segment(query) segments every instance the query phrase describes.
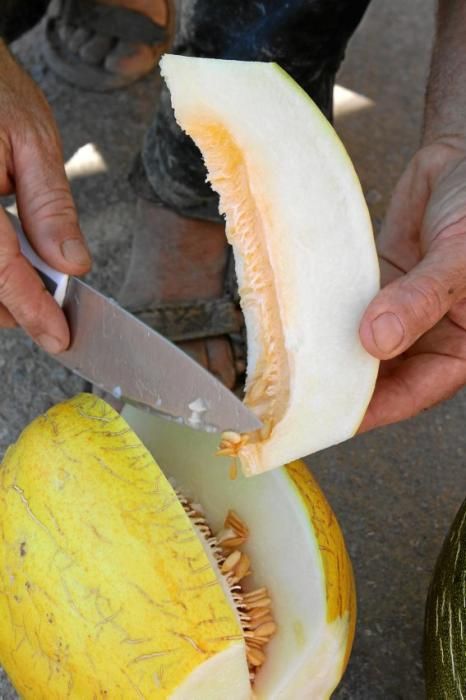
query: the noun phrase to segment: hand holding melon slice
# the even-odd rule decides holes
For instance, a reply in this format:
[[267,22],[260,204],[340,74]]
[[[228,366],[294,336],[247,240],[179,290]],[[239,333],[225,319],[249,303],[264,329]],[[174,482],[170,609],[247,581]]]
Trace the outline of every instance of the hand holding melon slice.
[[161,60],[161,70],[171,92],[176,119],[202,150],[212,186],[220,194],[220,207],[226,218],[226,233],[234,251],[242,307],[246,321],[248,345],[248,362],[245,401],[263,422],[263,430],[243,441],[224,439],[223,450],[239,456],[245,475],[257,474],[352,437],[361,422],[374,387],[379,362],[362,348],[357,330],[365,308],[378,291],[379,273],[370,219],[357,176],[337,135],[304,91],[275,64],[199,59],[168,55]]

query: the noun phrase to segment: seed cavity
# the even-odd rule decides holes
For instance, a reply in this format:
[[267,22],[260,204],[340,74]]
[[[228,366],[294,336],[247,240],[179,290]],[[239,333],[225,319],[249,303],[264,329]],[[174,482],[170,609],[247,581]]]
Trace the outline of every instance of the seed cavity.
[[[265,586],[251,591],[243,591],[243,582],[251,573],[251,564],[249,556],[239,548],[247,542],[250,532],[248,527],[233,509],[227,512],[223,528],[217,535],[213,533],[198,504],[194,504],[177,490],[177,496],[183,508],[207,542],[229,587],[242,626],[251,683],[253,683],[257,672],[266,660],[266,646],[278,629],[272,614],[272,601]],[[240,441],[232,444],[240,444],[244,437],[240,436]],[[233,441],[239,435],[233,432]]]

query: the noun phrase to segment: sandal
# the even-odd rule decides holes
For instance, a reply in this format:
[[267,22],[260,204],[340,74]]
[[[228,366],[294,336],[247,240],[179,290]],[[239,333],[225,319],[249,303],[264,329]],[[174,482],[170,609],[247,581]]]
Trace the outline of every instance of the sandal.
[[[137,12],[122,7],[100,4],[92,0],[52,0],[47,13],[43,51],[45,61],[51,70],[68,82],[79,87],[96,91],[107,91],[125,87],[146,75],[154,68],[168,44],[172,20],[169,2],[167,8],[169,24],[165,27],[156,24],[149,18]],[[143,70],[136,73],[126,74],[117,71],[114,65],[121,59],[134,53],[142,45],[148,47],[151,52]]]
[[148,308],[127,308],[131,313],[155,330],[177,344],[195,359],[199,359],[189,350],[189,342],[195,340],[204,340],[209,338],[226,337],[230,343],[236,376],[236,383],[232,390],[240,396],[243,390],[246,370],[246,336],[244,318],[239,305],[239,297],[232,250],[230,247],[223,296],[217,299],[186,301],[174,303],[158,303]]

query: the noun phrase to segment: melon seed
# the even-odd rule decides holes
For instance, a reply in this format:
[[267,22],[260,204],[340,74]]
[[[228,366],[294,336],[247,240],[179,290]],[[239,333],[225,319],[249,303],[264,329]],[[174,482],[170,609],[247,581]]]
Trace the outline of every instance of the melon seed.
[[223,573],[227,573],[232,570],[235,566],[240,560],[242,556],[240,550],[235,550],[227,557],[222,566],[221,569]]
[[264,663],[266,659],[265,654],[261,650],[257,649],[248,649],[247,656],[248,660],[252,666],[259,666]]

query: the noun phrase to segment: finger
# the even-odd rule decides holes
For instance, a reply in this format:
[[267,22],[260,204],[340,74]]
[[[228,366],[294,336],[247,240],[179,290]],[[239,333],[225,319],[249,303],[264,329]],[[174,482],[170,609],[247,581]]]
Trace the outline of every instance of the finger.
[[[412,159],[395,187],[377,243],[378,252],[387,260],[394,261],[399,257],[399,250],[403,249],[403,264],[405,272],[415,266],[427,249],[434,236],[455,221],[444,217],[440,219],[437,215],[440,210],[439,199],[448,202],[451,210],[451,193],[457,191],[459,179],[462,173],[455,174],[454,186],[448,185],[449,176],[446,183],[439,182],[442,173],[449,175],[451,170],[459,170],[457,153],[447,144],[438,144],[434,147],[423,148]],[[444,197],[444,188],[447,188],[447,197]],[[443,224],[443,229],[438,227]]]
[[13,141],[13,165],[15,177],[18,211],[24,228],[31,243],[39,255],[49,264],[60,271],[75,275],[83,274],[89,270],[91,263],[90,255],[78,222],[78,217],[64,169],[59,137],[50,114],[50,124],[45,128],[33,131],[24,138]]
[[388,362],[404,361],[404,358],[412,356],[416,354],[440,354],[448,357],[466,359],[466,308],[464,308],[462,315],[459,311],[453,316],[452,311],[427,333],[422,336],[414,345],[405,352],[401,358],[397,358]]
[[0,196],[7,196],[14,193],[14,184],[11,176],[12,168],[10,146],[6,139],[5,135],[0,132]]
[[14,318],[3,304],[0,304],[0,328],[13,328],[17,326],[17,324]]
[[461,235],[439,238],[423,260],[408,273],[384,287],[371,303],[364,314],[360,327],[360,338],[367,351],[380,359],[389,359],[403,352],[415,342],[419,337],[430,329],[448,312],[452,305],[466,296],[466,232]]
[[375,391],[365,416],[358,432],[361,433],[379,427],[404,420],[451,397],[466,384],[466,359],[432,354],[423,354],[408,358],[394,370],[390,375],[382,377],[378,380]]
[[46,291],[40,278],[26,259],[21,255],[15,232],[12,225],[5,212],[0,208],[0,302],[8,311],[18,324],[24,328],[47,352],[55,353],[65,350],[69,343],[69,330],[64,314],[51,295]]

